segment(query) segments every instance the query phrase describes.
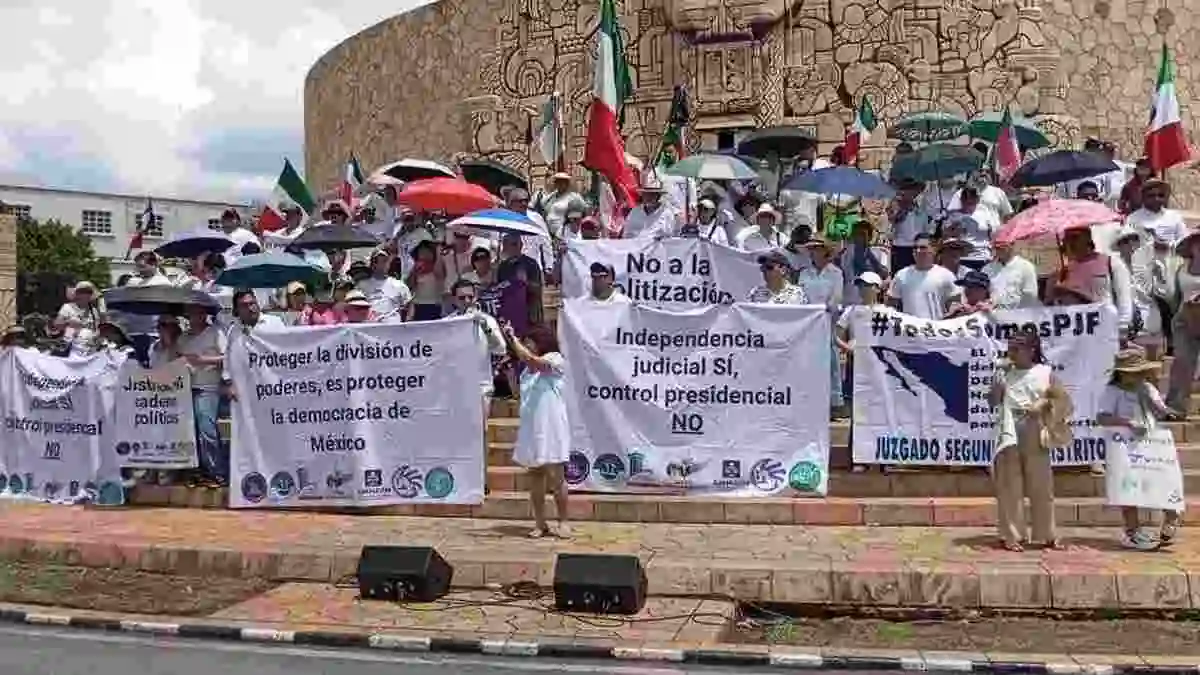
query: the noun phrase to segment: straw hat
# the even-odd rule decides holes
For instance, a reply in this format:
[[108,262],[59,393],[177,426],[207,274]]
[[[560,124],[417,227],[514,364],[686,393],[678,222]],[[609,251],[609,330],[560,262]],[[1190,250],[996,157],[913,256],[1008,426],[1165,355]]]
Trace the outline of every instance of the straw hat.
[[1155,371],[1159,369],[1159,364],[1147,359],[1143,350],[1139,348],[1126,348],[1118,351],[1115,356],[1113,369],[1115,372],[1134,373],[1143,373]]
[[755,221],[757,221],[758,216],[765,215],[770,215],[777,226],[782,218],[780,214],[770,203],[763,203],[758,208],[755,214]]

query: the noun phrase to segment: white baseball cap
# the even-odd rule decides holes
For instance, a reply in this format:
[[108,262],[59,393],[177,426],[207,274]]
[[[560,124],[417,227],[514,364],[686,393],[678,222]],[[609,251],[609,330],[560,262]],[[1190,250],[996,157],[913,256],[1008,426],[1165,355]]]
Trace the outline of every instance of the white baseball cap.
[[875,286],[878,287],[882,287],[883,283],[883,279],[876,273],[872,271],[867,271],[860,274],[856,279],[856,283]]

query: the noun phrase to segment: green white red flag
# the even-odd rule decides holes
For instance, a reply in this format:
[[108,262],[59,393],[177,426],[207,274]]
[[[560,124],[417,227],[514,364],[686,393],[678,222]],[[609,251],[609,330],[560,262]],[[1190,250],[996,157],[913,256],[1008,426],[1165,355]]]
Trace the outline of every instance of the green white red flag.
[[563,131],[561,112],[561,96],[560,92],[554,92],[543,105],[531,140],[537,147],[546,164],[553,167],[557,170],[561,168]]
[[346,165],[342,183],[339,187],[339,197],[353,213],[356,204],[359,190],[365,182],[365,176],[357,158],[352,154]]
[[877,119],[869,98],[864,96],[856,114],[855,120],[846,134],[843,145],[843,156],[846,163],[853,163],[857,160],[859,152],[878,125]]
[[1144,153],[1155,170],[1161,171],[1189,160],[1191,156],[1190,149],[1182,123],[1176,91],[1175,65],[1171,57],[1168,47],[1164,44],[1162,51],[1153,100],[1150,123],[1145,138]]
[[1019,168],[1021,163],[1021,154],[1010,109],[1006,107],[1004,116],[992,151],[993,167],[1000,183],[1007,183]]
[[619,25],[613,0],[601,0],[600,20],[597,35],[597,52],[594,73],[593,99],[589,109],[588,125],[583,164],[607,179],[619,200],[631,205],[637,199],[637,179],[625,162],[625,151],[619,123],[624,103],[631,96],[632,88],[628,65],[625,60]]
[[286,222],[282,209],[284,205],[295,204],[307,215],[312,215],[316,209],[316,201],[308,187],[290,162],[285,159],[285,163],[273,192],[262,213],[259,220],[260,229],[264,231],[273,231],[282,228]]

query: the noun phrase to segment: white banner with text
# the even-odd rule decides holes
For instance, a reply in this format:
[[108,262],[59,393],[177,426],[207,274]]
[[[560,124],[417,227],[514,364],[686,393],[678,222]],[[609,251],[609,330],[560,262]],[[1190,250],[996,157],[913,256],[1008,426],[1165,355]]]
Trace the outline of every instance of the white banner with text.
[[184,469],[198,467],[190,370],[186,362],[179,360],[154,370],[144,369],[130,358],[120,370],[114,403],[113,439],[109,445],[116,454],[116,461],[122,468],[143,469]]
[[570,240],[563,264],[562,297],[567,298],[584,297],[590,294],[590,266],[596,262],[610,266],[615,270],[617,286],[635,303],[678,309],[742,302],[763,281],[757,263],[758,254],[741,251],[701,239],[672,237],[656,240],[652,238],[621,240]]
[[567,405],[572,427],[572,448],[565,476],[572,488],[613,492],[668,488],[690,492],[752,497],[790,492],[808,495],[825,495],[828,482],[830,367],[830,326],[827,313],[820,307],[732,304],[678,312],[635,305],[610,305],[576,299],[565,301],[560,321],[562,348],[566,363]]
[[988,401],[993,374],[1006,351],[1008,337],[1017,331],[1034,330],[1040,336],[1044,357],[1071,396],[1074,409],[1072,446],[1051,450],[1054,465],[1085,465],[1106,460],[1106,435],[1094,422],[1099,397],[1107,384],[1117,344],[1117,317],[1111,309],[1101,305],[1076,306],[1000,311],[941,321],[930,321],[895,312],[864,311],[853,321],[853,459],[858,464],[977,466],[992,464],[996,418]]
[[416,503],[479,504],[483,501],[485,470],[482,400],[484,382],[490,384],[491,370],[482,335],[470,317],[427,322],[298,328],[231,337],[226,363],[238,395],[233,407],[230,507],[313,506],[370,506]]

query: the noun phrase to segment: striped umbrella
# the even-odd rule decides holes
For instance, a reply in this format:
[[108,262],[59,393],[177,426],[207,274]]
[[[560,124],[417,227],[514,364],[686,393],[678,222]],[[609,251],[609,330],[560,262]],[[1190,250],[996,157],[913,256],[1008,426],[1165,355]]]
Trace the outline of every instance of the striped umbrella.
[[447,225],[451,229],[479,230],[490,232],[511,233],[534,236],[546,236],[547,232],[524,214],[505,209],[485,209],[476,211],[452,221]]
[[684,177],[700,180],[755,180],[759,178],[757,172],[744,162],[734,156],[715,154],[696,154],[688,157],[677,162],[665,171],[669,175]]

